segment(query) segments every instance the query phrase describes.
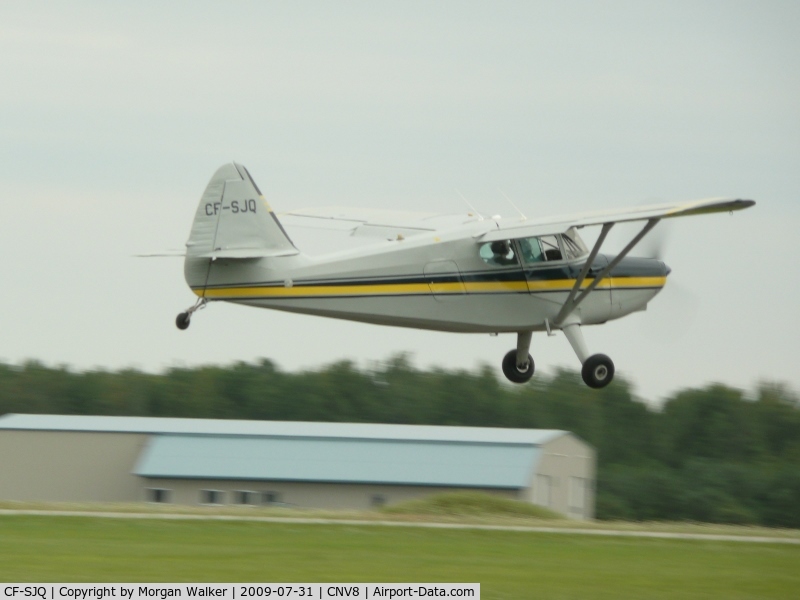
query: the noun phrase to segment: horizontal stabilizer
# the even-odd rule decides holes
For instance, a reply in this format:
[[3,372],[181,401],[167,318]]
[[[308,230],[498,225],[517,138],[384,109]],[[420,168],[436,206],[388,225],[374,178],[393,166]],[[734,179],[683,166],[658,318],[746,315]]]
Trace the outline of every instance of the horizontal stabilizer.
[[257,249],[228,249],[226,250],[219,250],[197,255],[193,255],[201,258],[224,259],[253,259],[275,257],[290,256],[299,254],[298,249],[286,249],[282,250],[278,249],[265,249],[261,250]]
[[151,258],[158,257],[175,257],[182,258],[186,256],[185,250],[179,250],[166,250],[158,252],[149,253],[143,254],[137,254],[133,256],[135,257]]

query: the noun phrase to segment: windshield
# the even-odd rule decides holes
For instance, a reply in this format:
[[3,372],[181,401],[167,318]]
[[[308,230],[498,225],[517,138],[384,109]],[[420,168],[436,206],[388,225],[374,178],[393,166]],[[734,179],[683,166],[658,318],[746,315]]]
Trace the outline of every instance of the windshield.
[[562,237],[564,248],[568,259],[578,258],[588,254],[588,250],[583,241],[574,227],[571,227]]
[[518,239],[519,254],[525,264],[532,264],[576,259],[585,256],[588,252],[587,248],[575,229],[571,228],[563,235],[548,235]]

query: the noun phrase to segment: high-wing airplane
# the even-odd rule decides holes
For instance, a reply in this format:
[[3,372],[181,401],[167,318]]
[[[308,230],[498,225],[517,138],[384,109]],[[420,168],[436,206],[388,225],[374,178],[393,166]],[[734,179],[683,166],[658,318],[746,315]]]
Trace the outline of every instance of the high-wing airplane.
[[[231,163],[217,169],[200,200],[185,253],[185,279],[199,300],[176,318],[177,328],[186,330],[194,313],[213,300],[259,307],[385,325],[464,333],[517,333],[517,344],[502,360],[503,372],[511,382],[524,383],[534,374],[534,362],[529,352],[533,332],[563,331],[581,363],[583,380],[591,387],[602,388],[613,380],[615,365],[607,355],[589,353],[581,327],[600,324],[642,310],[663,287],[671,270],[659,259],[628,257],[633,247],[662,219],[744,209],[756,204],[751,200],[716,198],[541,219],[513,219],[485,218],[477,214],[439,215],[372,210],[348,211],[341,209],[296,211],[278,218],[243,165]],[[302,253],[289,237],[281,222],[339,229],[353,236],[373,238],[374,244],[315,257]],[[616,223],[642,221],[642,228],[616,256],[599,253],[610,230]],[[577,230],[591,226],[602,227],[591,249],[584,244]]]

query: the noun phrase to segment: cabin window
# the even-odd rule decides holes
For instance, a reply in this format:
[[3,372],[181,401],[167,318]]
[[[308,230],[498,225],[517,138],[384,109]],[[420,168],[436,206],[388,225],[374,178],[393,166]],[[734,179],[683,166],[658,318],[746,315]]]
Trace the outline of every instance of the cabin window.
[[518,259],[515,252],[514,247],[508,240],[503,240],[486,243],[481,245],[479,251],[480,256],[488,265],[497,266],[513,266],[518,264]]
[[558,236],[552,235],[547,236],[543,236],[539,238],[544,256],[546,261],[558,261],[563,260],[563,257],[558,240]]
[[518,240],[521,255],[526,264],[533,264],[542,262],[557,261],[563,260],[563,256],[558,239],[559,236],[553,235],[525,238]]
[[525,263],[530,263],[541,262],[545,260],[538,237],[534,237],[532,238],[525,238],[518,241],[520,249],[520,253]]

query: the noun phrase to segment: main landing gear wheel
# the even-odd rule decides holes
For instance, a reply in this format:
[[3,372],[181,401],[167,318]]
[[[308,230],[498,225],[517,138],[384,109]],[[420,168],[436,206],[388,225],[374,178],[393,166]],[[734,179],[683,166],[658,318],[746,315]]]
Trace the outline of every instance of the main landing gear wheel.
[[502,362],[502,369],[505,375],[511,382],[521,384],[530,380],[534,373],[535,368],[534,361],[529,353],[527,357],[527,365],[517,365],[517,350],[511,350],[505,356]]
[[583,365],[581,374],[584,382],[590,387],[597,389],[607,386],[613,379],[615,371],[614,365],[611,359],[607,356],[603,354],[595,354],[586,359]]
[[190,314],[187,312],[183,312],[178,314],[176,318],[176,325],[178,329],[183,330],[187,329],[190,324]]

